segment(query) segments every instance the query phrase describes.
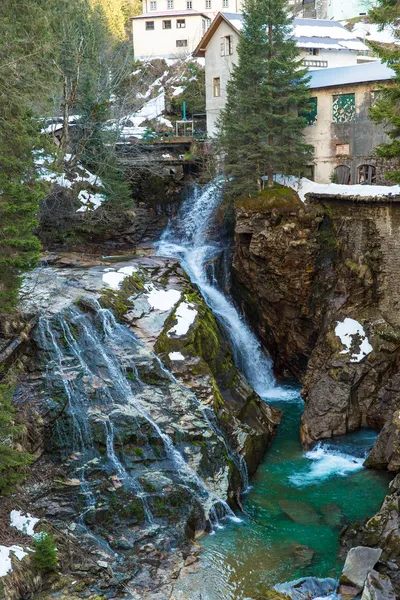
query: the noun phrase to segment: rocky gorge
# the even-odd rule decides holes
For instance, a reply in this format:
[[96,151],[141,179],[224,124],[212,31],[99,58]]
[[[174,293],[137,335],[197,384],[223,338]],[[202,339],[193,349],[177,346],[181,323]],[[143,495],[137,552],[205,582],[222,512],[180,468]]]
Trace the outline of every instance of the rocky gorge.
[[[367,466],[398,472],[397,336],[397,204],[309,196],[304,204],[295,191],[280,187],[256,200],[236,201],[232,285],[221,277],[226,270],[225,245],[213,223],[225,218],[221,211],[221,191],[216,183],[193,190],[169,224],[154,252],[139,248],[135,256],[95,257],[49,254],[24,283],[23,316],[33,327],[20,359],[23,367],[14,400],[28,430],[26,444],[36,457],[35,470],[19,493],[4,500],[2,509],[7,545],[19,544],[26,556],[12,558],[13,567],[2,580],[4,598],[191,598],[201,598],[205,575],[203,553],[215,542],[227,565],[223,537],[247,535],[244,526],[268,533],[253,545],[260,556],[266,541],[275,550],[259,567],[272,573],[263,583],[247,590],[255,599],[274,594],[295,597],[293,590],[268,591],[273,585],[300,576],[337,574],[337,566],[321,562],[315,535],[330,544],[342,534],[343,551],[359,545],[383,550],[365,575],[370,591],[382,575],[398,590],[397,503],[396,479],[378,515],[366,521],[382,500],[387,477],[362,466],[368,448]],[[15,508],[40,520],[36,527],[54,532],[60,556],[60,577],[49,580],[35,576],[29,551],[30,535],[12,526],[9,515]],[[344,484],[336,479],[353,472],[362,510],[348,512],[335,490]],[[297,386],[275,383],[271,362],[262,350],[271,356],[277,377],[302,381],[305,407],[300,426],[301,442],[315,454],[306,454],[297,443],[301,403]],[[248,486],[276,433],[282,412],[293,414],[254,478],[254,493]],[[380,431],[378,438],[335,438],[331,447],[320,443],[364,428]],[[212,598],[244,598],[240,586],[230,595],[216,586]],[[309,472],[307,460],[319,469],[336,460],[328,475]],[[329,595],[335,588],[332,581],[314,589],[314,595]],[[229,288],[259,339],[224,291]],[[322,482],[328,482],[323,498],[315,499],[313,490]],[[364,492],[369,484],[377,489],[370,502]],[[257,492],[263,508],[253,509]],[[342,592],[352,598],[347,579]],[[350,488],[343,493],[350,500]]]

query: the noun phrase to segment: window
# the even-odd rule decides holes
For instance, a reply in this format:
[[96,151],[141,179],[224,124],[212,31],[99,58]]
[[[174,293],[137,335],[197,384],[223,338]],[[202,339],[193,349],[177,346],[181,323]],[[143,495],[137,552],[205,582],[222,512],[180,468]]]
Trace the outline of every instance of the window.
[[211,0],[205,0],[205,8],[207,9],[211,9]]
[[319,55],[319,49],[315,48],[306,48],[306,53],[310,55],[316,56]]
[[193,8],[192,4],[192,0],[190,0],[186,2],[187,8],[187,10],[191,10]]
[[165,29],[171,29],[172,25],[170,24],[172,23],[171,20],[163,20],[162,23],[162,28]]
[[185,28],[186,24],[185,26],[185,19],[177,19],[176,26],[178,28]]
[[376,183],[376,170],[375,166],[371,165],[362,165],[358,167],[357,174],[357,183],[362,184],[368,184],[368,185]]
[[167,0],[167,7],[168,9],[172,9],[174,8],[174,4],[173,0]]
[[184,40],[176,40],[176,47],[187,47],[188,45],[188,40],[186,39],[182,39]]
[[343,144],[337,144],[336,147],[336,155],[350,155],[350,145],[347,143]]
[[221,38],[221,56],[225,56],[232,55],[233,53],[233,36],[229,35],[230,36],[225,36]]
[[350,169],[348,166],[344,165],[340,165],[334,169],[333,180],[335,183],[348,185],[350,182],[351,178]]
[[213,96],[216,97],[220,97],[221,95],[221,89],[220,78],[218,77],[213,79]]
[[307,67],[327,68],[328,66],[328,61],[314,60],[310,60],[306,59],[304,60],[303,61],[303,65]]
[[226,8],[229,6],[229,0],[223,0],[223,7]]
[[156,0],[152,0],[150,3],[150,10],[156,10],[157,8],[157,4]]
[[306,118],[308,125],[312,125],[316,123],[317,119],[318,105],[318,101],[317,97],[313,97],[308,100],[308,105],[305,110],[300,114]]
[[356,117],[355,102],[355,96],[354,92],[349,94],[342,94],[333,96],[333,103],[332,107],[333,111],[332,120],[335,123],[354,122]]
[[154,30],[154,21],[146,21],[145,24],[145,28],[147,31]]

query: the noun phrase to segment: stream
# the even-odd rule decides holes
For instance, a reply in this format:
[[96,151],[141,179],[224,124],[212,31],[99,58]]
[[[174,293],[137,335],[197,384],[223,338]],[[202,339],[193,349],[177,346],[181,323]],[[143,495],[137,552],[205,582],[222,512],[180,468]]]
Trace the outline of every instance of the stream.
[[364,469],[363,462],[376,437],[375,432],[366,430],[324,442],[308,451],[302,449],[299,438],[299,424],[303,407],[298,388],[292,385],[278,385],[273,377],[271,361],[264,353],[257,338],[247,325],[232,301],[209,275],[209,266],[223,249],[223,241],[211,236],[214,216],[223,196],[216,181],[202,188],[195,188],[183,203],[177,215],[171,220],[158,245],[157,255],[178,258],[193,283],[197,285],[229,339],[237,364],[257,393],[265,400],[283,411],[283,420],[271,449],[267,453],[244,497],[245,516],[241,515],[241,522],[226,521],[215,534],[202,538],[203,554],[200,568],[177,585],[176,590],[195,600],[243,600],[257,597],[274,585],[310,576],[309,597],[325,595],[332,591],[332,580],[326,582],[325,590],[318,586],[312,591],[314,578],[338,578],[342,564],[337,558],[339,532],[344,525],[372,516],[379,507],[386,493],[390,476],[386,473]]

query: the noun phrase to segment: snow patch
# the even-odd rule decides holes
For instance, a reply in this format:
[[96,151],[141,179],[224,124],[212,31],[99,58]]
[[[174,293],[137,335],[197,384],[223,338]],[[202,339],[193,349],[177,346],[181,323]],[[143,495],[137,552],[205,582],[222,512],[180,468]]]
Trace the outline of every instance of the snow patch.
[[175,313],[175,316],[177,320],[177,324],[168,331],[167,334],[170,338],[173,335],[179,336],[179,337],[184,335],[188,332],[190,327],[194,322],[198,312],[193,306],[194,305],[184,302],[182,302],[178,307]]
[[185,359],[185,357],[179,352],[170,352],[169,355],[170,360],[173,361],[184,361]]
[[20,511],[16,510],[12,510],[10,514],[10,523],[12,527],[14,527],[23,533],[30,536],[34,536],[34,528],[36,524],[41,520],[34,517],[28,513],[25,515]]
[[87,190],[83,190],[78,194],[78,199],[83,205],[75,212],[84,212],[88,211],[95,210],[106,200],[106,196],[102,194],[98,193],[94,194],[87,191]]
[[[366,356],[372,352],[373,348],[370,343],[361,324],[357,321],[350,318],[345,318],[343,322],[338,321],[335,330],[336,336],[340,338],[341,342],[346,348],[339,353],[342,354],[346,354],[351,353],[350,362],[359,362]],[[357,352],[350,352],[355,342],[359,345],[359,351]],[[354,341],[354,336],[358,337]]]
[[0,577],[4,577],[7,573],[12,572],[11,553],[14,553],[18,560],[22,560],[27,554],[21,546],[14,545],[9,547],[0,545]]
[[121,268],[117,271],[110,271],[109,269],[105,269],[102,276],[102,280],[113,289],[118,290],[121,284],[125,278],[131,275],[138,270],[136,266],[126,266]]
[[181,292],[177,290],[172,289],[166,290],[160,290],[156,288],[153,284],[148,284],[145,286],[148,293],[147,295],[147,299],[150,305],[154,309],[159,310],[164,312],[172,309],[175,304],[179,301],[181,296]]
[[173,96],[178,96],[184,92],[185,88],[185,86],[178,86],[177,88],[176,86],[172,93]]
[[314,182],[306,178],[300,178],[289,176],[276,175],[275,180],[276,182],[291,188],[295,190],[303,202],[306,200],[306,193],[327,194],[341,196],[381,197],[387,197],[400,195],[400,185],[389,186],[369,185],[363,185],[359,184],[353,185],[346,185],[330,183],[331,184],[323,184]]

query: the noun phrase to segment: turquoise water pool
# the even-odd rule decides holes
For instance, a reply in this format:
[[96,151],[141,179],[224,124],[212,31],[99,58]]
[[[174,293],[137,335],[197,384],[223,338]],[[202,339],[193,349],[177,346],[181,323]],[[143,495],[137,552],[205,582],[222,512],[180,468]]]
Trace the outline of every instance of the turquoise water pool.
[[277,583],[293,580],[303,576],[338,577],[342,564],[337,558],[339,532],[344,525],[372,516],[379,507],[386,493],[390,476],[386,473],[365,469],[362,465],[366,453],[376,438],[376,432],[365,430],[319,444],[309,452],[302,450],[299,439],[299,423],[303,407],[299,398],[290,402],[274,403],[285,413],[276,438],[251,482],[251,488],[244,496],[244,507],[249,516],[239,515],[243,522],[224,522],[223,528],[201,540],[203,550],[200,571],[189,577],[183,587],[202,590],[198,597],[210,600],[233,600],[254,599]]

